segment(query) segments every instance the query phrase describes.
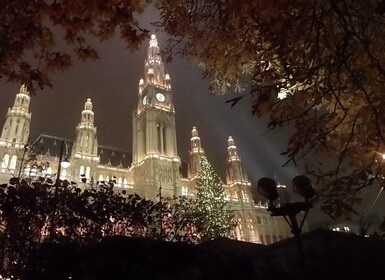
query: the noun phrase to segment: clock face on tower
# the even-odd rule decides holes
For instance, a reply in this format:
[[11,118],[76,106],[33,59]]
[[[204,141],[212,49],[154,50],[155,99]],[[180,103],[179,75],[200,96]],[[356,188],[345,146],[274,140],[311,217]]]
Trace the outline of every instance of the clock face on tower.
[[156,99],[160,102],[164,102],[165,100],[165,96],[161,93],[156,93]]

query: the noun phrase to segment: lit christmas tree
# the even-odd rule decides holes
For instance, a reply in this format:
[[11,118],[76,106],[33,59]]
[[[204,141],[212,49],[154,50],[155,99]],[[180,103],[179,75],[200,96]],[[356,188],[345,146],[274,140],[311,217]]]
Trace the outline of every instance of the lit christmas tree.
[[222,183],[219,177],[215,172],[205,156],[201,156],[201,169],[198,173],[196,182],[197,184],[197,195],[196,199],[198,219],[198,232],[200,232],[202,241],[216,238],[217,237],[229,237],[231,229],[235,226],[232,212],[229,208],[228,201],[225,199],[226,197]]

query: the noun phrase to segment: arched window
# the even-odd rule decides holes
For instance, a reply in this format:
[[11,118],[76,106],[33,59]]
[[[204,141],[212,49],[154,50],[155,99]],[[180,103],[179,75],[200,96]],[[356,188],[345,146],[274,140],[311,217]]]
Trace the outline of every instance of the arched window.
[[254,228],[252,219],[249,217],[247,221],[247,225],[249,233],[250,242],[257,242],[257,240]]
[[266,244],[270,244],[271,242],[270,235],[268,234],[266,234]]
[[31,169],[29,165],[27,165],[24,170],[24,175],[29,176],[30,174]]
[[249,197],[246,191],[242,190],[243,201],[248,203],[249,201]]
[[187,196],[188,194],[188,188],[186,186],[182,186],[181,189],[181,195],[183,196]]
[[12,171],[14,171],[16,167],[17,157],[16,155],[13,155],[10,162],[9,169]]
[[118,179],[117,186],[119,187],[123,187],[123,184],[122,177],[119,177]]
[[50,167],[49,166],[46,170],[46,174],[49,178],[52,174],[52,168]]
[[9,158],[10,158],[8,154],[5,154],[2,161],[1,167],[1,171],[3,172],[7,171],[7,170],[9,163]]
[[126,178],[124,178],[123,185],[123,187],[128,188],[128,183]]
[[84,166],[82,165],[81,164],[79,172],[79,176],[81,176],[85,174]]
[[30,176],[33,177],[31,176],[36,176],[37,174],[37,168],[35,167],[33,167],[30,172]]
[[157,122],[156,127],[157,125],[157,136],[158,152],[162,154],[165,154],[166,152],[166,127],[164,123],[162,122]]
[[85,177],[88,179],[90,179],[90,167],[88,166],[87,165],[86,170]]
[[237,218],[236,221],[237,219],[237,223],[236,230],[237,240],[244,240],[244,235],[242,226],[242,222],[241,218]]
[[145,155],[147,151],[147,138],[146,127],[146,123],[147,122],[143,121],[143,138],[142,136],[143,141],[142,146],[143,144],[143,155]]
[[66,171],[64,168],[61,172],[60,177],[61,180],[65,180],[67,176]]
[[238,201],[238,195],[236,191],[235,193],[234,191],[232,200],[234,201]]
[[103,175],[99,175],[98,181],[100,182],[104,180]]
[[88,148],[89,140],[89,135],[87,134],[86,133],[84,147],[87,148]]
[[260,234],[260,240],[261,244],[265,244],[264,235],[262,234]]

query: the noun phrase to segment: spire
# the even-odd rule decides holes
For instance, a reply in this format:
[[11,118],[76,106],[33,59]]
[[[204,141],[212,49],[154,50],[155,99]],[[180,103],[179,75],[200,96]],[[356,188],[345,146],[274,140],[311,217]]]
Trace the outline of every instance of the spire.
[[27,88],[23,83],[20,88],[19,92],[16,96],[13,108],[11,109],[20,109],[26,112],[28,112],[29,109],[30,99],[29,93]]
[[158,42],[155,34],[152,34],[151,37],[149,44],[148,51],[148,60],[153,60],[159,63],[162,61],[160,55],[159,56],[160,50],[158,44]]
[[227,172],[227,183],[230,184],[249,184],[248,180],[247,175],[243,168],[242,169],[241,160],[239,156],[238,157],[237,147],[236,147],[234,139],[230,135],[228,138],[228,143]]
[[198,132],[195,126],[194,126],[191,131],[192,135],[190,142],[191,142],[191,153],[194,154],[204,154],[204,150],[201,146],[201,140],[198,134]]
[[28,140],[30,127],[31,113],[29,112],[30,98],[29,93],[27,87],[23,84],[20,88],[19,93],[16,95],[13,107],[8,109],[6,119],[1,135],[1,145],[12,145],[18,147],[18,146],[22,147]]
[[20,93],[25,94],[29,94],[29,93],[26,86],[24,85],[26,84],[22,84],[20,88]]
[[238,157],[237,148],[235,145],[234,141],[231,135],[230,137],[229,135],[228,140],[228,161],[239,161],[240,163],[240,158]]
[[76,128],[76,139],[73,146],[72,153],[72,157],[79,159],[84,159],[91,160],[94,162],[99,162],[99,159],[97,155],[97,146],[98,148],[97,139],[97,129],[94,125],[94,115],[92,101],[88,97],[84,105],[84,108],[81,113],[81,118],[79,123]]
[[84,125],[93,127],[94,121],[94,113],[92,110],[93,106],[90,98],[88,98],[85,103],[84,108],[84,109],[81,114],[81,118],[80,125]]
[[190,161],[188,171],[188,176],[190,177],[194,177],[201,169],[201,157],[205,154],[204,150],[201,145],[201,140],[199,136],[198,131],[194,125],[191,132],[192,136],[190,141],[191,145],[190,156]]
[[155,34],[152,33],[147,52],[147,58],[145,62],[144,77],[143,79],[140,79],[139,86],[139,93],[141,94],[144,88],[149,84],[154,85],[161,88],[167,89],[171,89],[171,80],[169,74],[165,73],[164,64],[161,57],[157,39]]

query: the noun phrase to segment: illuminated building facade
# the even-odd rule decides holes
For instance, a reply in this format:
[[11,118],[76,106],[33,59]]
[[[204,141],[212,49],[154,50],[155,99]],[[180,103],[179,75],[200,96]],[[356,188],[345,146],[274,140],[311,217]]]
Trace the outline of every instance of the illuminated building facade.
[[[73,141],[65,141],[65,154],[71,162],[71,166],[61,171],[60,178],[81,183],[82,178],[87,180],[87,184],[94,184],[98,181],[108,181],[113,179],[117,182],[114,187],[117,191],[125,189],[127,193],[136,193],[148,199],[157,200],[160,192],[163,197],[195,196],[195,179],[200,169],[200,159],[205,153],[196,127],[192,128],[190,156],[186,169],[178,156],[173,95],[170,76],[166,72],[159,50],[157,39],[152,34],[149,45],[144,70],[144,77],[140,79],[137,97],[137,105],[133,113],[132,153],[103,146],[98,144],[92,100],[87,99],[80,117],[80,121],[76,127],[76,135]],[[55,136],[41,135],[31,144],[40,161],[49,163],[49,167],[39,172],[28,166],[21,171],[21,165],[29,135],[31,116],[29,109],[30,98],[26,86],[21,86],[20,91],[17,95],[13,107],[8,110],[0,139],[0,154],[1,164],[0,181],[4,182],[20,173],[24,176],[55,176],[58,165],[60,147],[64,139]],[[226,180],[224,186],[230,206],[234,210],[238,226],[234,233],[236,239],[266,244],[272,243],[290,235],[290,231],[283,218],[271,218],[266,210],[266,205],[262,201],[256,206],[251,198],[250,191],[251,184],[241,162],[234,139],[230,136],[228,140]]]

